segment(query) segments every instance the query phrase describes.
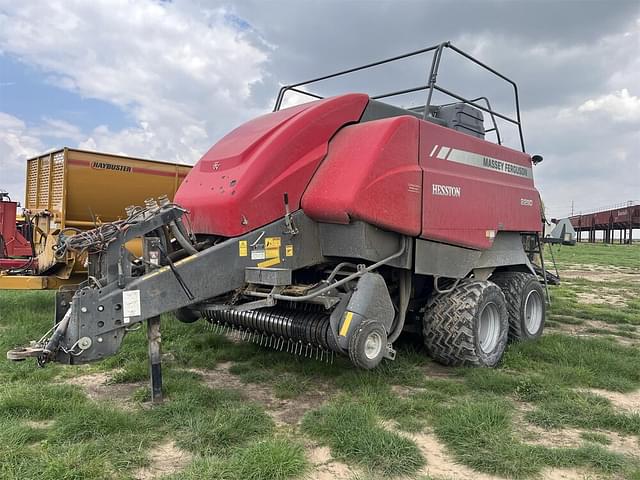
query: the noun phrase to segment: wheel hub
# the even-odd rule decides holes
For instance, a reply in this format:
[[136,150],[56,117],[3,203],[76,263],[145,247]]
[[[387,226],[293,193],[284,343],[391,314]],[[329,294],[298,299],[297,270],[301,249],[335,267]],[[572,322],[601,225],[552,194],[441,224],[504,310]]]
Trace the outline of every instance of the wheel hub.
[[498,306],[492,302],[485,305],[480,315],[479,336],[480,347],[484,353],[491,353],[497,345],[500,337],[500,316]]
[[378,332],[371,332],[366,338],[364,351],[365,355],[368,359],[372,359],[376,358],[379,354],[382,348],[382,338]]
[[543,301],[539,292],[535,290],[531,290],[528,294],[525,300],[524,312],[525,316],[525,326],[529,334],[534,334],[538,331],[543,320]]

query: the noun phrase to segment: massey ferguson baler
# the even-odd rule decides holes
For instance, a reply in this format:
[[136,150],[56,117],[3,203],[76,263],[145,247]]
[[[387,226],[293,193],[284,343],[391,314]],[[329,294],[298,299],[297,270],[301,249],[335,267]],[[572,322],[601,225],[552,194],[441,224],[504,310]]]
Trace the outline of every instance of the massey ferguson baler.
[[[151,343],[157,339],[160,314],[171,312],[184,323],[203,319],[224,331],[233,330],[249,341],[324,360],[336,354],[348,356],[356,366],[368,369],[396,356],[393,345],[403,331],[421,333],[429,355],[447,365],[496,366],[509,340],[531,340],[542,335],[545,313],[545,296],[536,271],[544,276],[544,265],[533,265],[534,252],[540,253],[541,202],[533,180],[532,165],[542,159],[524,152],[516,83],[448,43],[282,88],[273,112],[250,121],[225,136],[204,155],[180,186],[173,204],[164,197],[128,208],[126,218],[68,238],[58,253],[88,251],[90,276],[83,284],[57,292],[55,328],[42,341],[7,353],[12,360],[36,356],[40,362],[85,363],[115,354],[131,326],[148,319]],[[354,93],[325,98],[308,91],[309,84],[424,53],[433,54],[427,85],[375,97]],[[493,111],[486,97],[470,100],[441,87],[435,82],[444,51],[453,52],[496,75],[514,88],[516,118]],[[428,95],[424,105],[406,110],[379,100],[422,90]],[[503,146],[496,119],[516,125],[522,151]],[[286,93],[315,96],[315,101],[281,110]],[[135,237],[144,237],[144,257],[134,257],[123,245]],[[489,114],[497,142],[486,141],[483,114]],[[435,91],[454,97],[455,103],[431,105]],[[159,355],[156,347],[149,349],[156,364]]]

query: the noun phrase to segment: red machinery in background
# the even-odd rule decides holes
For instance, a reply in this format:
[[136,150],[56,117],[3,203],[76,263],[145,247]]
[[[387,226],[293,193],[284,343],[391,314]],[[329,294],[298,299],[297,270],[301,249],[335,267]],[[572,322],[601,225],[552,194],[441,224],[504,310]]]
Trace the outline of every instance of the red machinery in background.
[[29,268],[33,262],[32,228],[28,219],[21,221],[17,221],[17,213],[18,203],[11,200],[7,192],[0,191],[0,270],[4,270],[17,268],[22,269]]

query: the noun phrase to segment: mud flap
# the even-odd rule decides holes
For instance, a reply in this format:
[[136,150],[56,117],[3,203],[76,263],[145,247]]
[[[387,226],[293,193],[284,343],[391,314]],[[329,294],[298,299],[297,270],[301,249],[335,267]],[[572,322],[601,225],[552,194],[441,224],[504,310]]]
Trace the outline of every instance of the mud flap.
[[384,279],[380,274],[369,272],[360,277],[350,296],[346,296],[338,305],[331,315],[331,326],[339,346],[344,352],[348,351],[350,338],[364,320],[373,320],[380,323],[388,333],[391,328],[395,314],[394,308]]

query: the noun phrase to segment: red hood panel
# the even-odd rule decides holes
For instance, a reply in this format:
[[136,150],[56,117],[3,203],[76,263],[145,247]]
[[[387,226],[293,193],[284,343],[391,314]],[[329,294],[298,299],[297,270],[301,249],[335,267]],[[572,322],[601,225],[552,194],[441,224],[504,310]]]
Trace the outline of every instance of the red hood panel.
[[385,229],[413,236],[419,235],[421,228],[420,220],[422,204],[422,171],[418,162],[418,143],[419,119],[407,116],[398,116],[349,126],[341,130],[332,140],[328,155],[319,168],[304,195],[302,205],[306,215],[315,220],[323,222],[347,224],[354,220],[361,220]]
[[327,152],[329,139],[344,125],[358,121],[368,102],[368,96],[363,94],[350,94],[308,103],[265,115],[245,123],[225,136],[207,152],[190,172],[178,190],[175,198],[176,202],[190,211],[189,216],[194,232],[202,234],[213,234],[225,236],[237,236],[272,222],[284,215],[283,194],[287,192],[292,212],[300,208],[300,199],[313,174]]

